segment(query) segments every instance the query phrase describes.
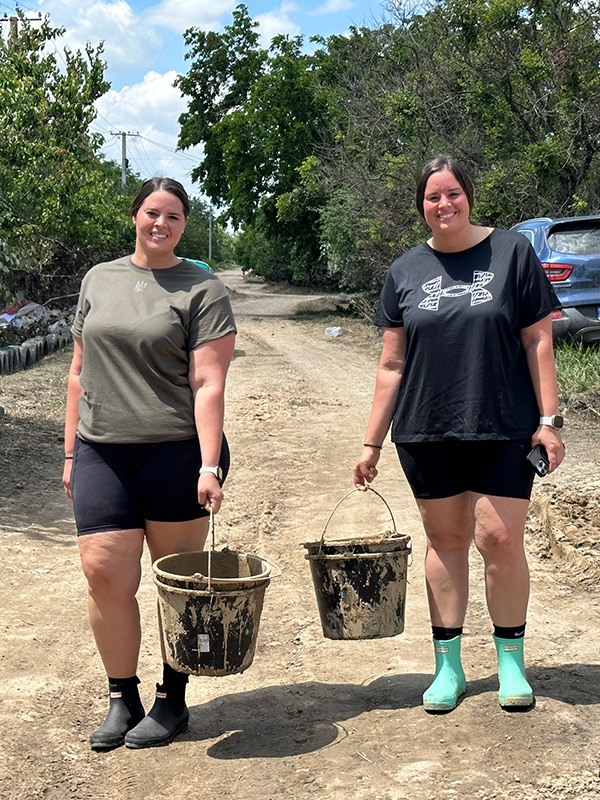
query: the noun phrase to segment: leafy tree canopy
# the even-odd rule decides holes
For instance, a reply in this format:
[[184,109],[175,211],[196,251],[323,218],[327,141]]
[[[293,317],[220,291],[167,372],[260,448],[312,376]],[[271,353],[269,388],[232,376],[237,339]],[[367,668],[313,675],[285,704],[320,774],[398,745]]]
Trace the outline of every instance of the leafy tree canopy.
[[202,143],[206,156],[195,174],[215,203],[221,204],[234,225],[242,227],[237,254],[257,271],[302,282],[334,281],[342,287],[375,292],[390,261],[426,234],[414,208],[414,184],[424,160],[442,151],[457,156],[472,170],[476,184],[475,218],[492,225],[509,226],[523,217],[596,213],[600,208],[600,11],[597,0],[578,4],[567,0],[446,0],[410,8],[391,0],[387,20],[377,28],[352,28],[347,35],[315,39],[317,50],[308,54],[301,38],[275,37],[269,50],[260,49],[255,24],[241,5],[236,9],[232,25],[219,34],[190,29],[186,34],[191,68],[177,83],[190,102],[181,119],[181,147]]

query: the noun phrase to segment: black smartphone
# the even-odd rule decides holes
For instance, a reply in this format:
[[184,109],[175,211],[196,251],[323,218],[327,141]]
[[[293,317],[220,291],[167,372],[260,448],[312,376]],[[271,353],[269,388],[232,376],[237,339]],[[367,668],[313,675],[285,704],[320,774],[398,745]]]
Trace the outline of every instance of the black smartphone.
[[530,463],[537,474],[542,477],[546,476],[549,471],[549,462],[546,449],[541,445],[537,444],[529,453],[526,458],[529,463]]

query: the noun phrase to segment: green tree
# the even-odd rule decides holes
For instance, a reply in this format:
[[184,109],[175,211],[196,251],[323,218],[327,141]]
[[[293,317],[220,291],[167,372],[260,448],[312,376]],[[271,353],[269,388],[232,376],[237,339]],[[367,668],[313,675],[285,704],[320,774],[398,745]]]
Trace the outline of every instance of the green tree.
[[[325,262],[321,253],[317,199],[302,187],[299,170],[305,158],[311,155],[326,121],[326,104],[317,91],[312,57],[303,52],[303,38],[274,37],[269,51],[259,48],[256,24],[249,17],[245,6],[239,5],[233,13],[233,23],[221,33],[207,32],[192,28],[184,34],[192,63],[187,75],[178,77],[176,84],[190,100],[187,111],[181,117],[180,147],[203,144],[205,157],[193,174],[213,202],[225,209],[224,214],[236,228],[244,226],[243,240],[249,248],[267,239],[271,244],[268,251],[276,254],[278,275],[303,283],[322,282],[325,276]],[[259,258],[255,269],[261,270]]]
[[233,256],[233,241],[231,236],[214,216],[210,221],[211,211],[210,206],[203,201],[196,198],[191,198],[189,219],[177,249],[178,254],[183,257],[209,262],[209,225],[211,233],[211,261],[214,266],[231,260]]
[[491,225],[508,226],[525,217],[598,212],[600,205],[600,16],[598,3],[574,4],[565,0],[444,0],[410,13],[404,5],[394,4],[394,23],[375,29],[352,30],[347,37],[331,37],[323,43],[317,78],[334,103],[329,118],[332,134],[317,154],[304,178],[325,187],[328,199],[321,213],[323,244],[328,250],[329,266],[341,283],[375,292],[391,259],[425,235],[414,207],[414,184],[424,160],[443,151],[457,156],[469,166],[476,180],[475,217]]
[[77,283],[71,279],[73,273],[82,272],[95,260],[119,253],[130,239],[127,215],[127,199],[117,194],[114,169],[96,155],[101,139],[88,133],[88,126],[95,116],[94,103],[109,87],[105,80],[101,49],[88,45],[84,53],[65,50],[63,66],[59,68],[55,56],[48,47],[62,32],[45,22],[35,30],[21,17],[18,34],[0,43],[0,125],[3,132],[3,143],[0,149],[0,234],[5,252],[12,255],[3,262],[8,268],[0,277],[5,293],[21,289],[33,298],[57,294]]

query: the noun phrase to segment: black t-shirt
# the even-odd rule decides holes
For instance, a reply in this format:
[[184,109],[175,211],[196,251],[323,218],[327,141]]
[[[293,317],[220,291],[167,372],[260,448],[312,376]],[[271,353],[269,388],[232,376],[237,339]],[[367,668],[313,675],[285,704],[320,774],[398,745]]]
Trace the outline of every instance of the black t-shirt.
[[522,234],[495,229],[486,239],[469,249],[456,253],[441,253],[424,243],[409,251],[393,263],[388,272],[374,319],[376,325],[384,327],[405,327],[406,360],[392,425],[392,440],[398,443],[436,441],[447,439],[479,440],[528,438],[538,426],[539,411],[520,335],[520,330],[541,320],[560,304],[530,244]]

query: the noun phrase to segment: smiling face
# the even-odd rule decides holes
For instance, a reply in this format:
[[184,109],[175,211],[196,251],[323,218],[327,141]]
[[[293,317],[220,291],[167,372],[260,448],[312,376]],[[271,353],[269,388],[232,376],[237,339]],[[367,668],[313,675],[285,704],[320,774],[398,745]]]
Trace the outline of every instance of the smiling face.
[[151,193],[144,200],[133,218],[136,231],[136,238],[135,261],[141,266],[154,266],[158,268],[171,265],[175,257],[173,252],[178,243],[186,225],[187,220],[181,200],[169,191],[160,190]]
[[423,215],[434,236],[445,236],[462,233],[469,227],[470,206],[466,193],[457,179],[451,171],[446,169],[432,173],[426,184],[423,200]]

